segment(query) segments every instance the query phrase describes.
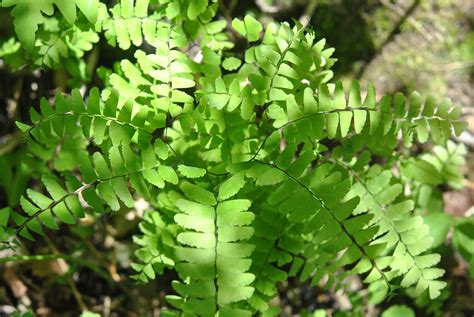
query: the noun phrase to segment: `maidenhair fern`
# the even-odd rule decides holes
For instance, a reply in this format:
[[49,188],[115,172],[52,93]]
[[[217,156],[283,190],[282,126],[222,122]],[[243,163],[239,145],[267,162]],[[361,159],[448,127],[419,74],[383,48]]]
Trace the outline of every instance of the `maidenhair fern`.
[[14,26],[19,39],[26,51],[30,52],[34,49],[35,43],[35,36],[39,25],[47,22],[45,16],[52,15],[56,7],[58,9],[68,24],[74,24],[78,18],[76,6],[90,23],[95,23],[97,19],[99,0],[76,0],[72,1],[66,0],[44,0],[34,1],[12,0],[3,0],[1,4],[4,7],[14,6],[10,13],[14,18]]
[[[84,96],[75,88],[70,95],[57,94],[52,103],[43,98],[39,112],[31,108],[31,123],[18,123],[32,154],[51,163],[41,178],[43,189],[29,189],[20,201],[23,212],[9,208],[1,210],[0,231],[3,240],[30,239],[59,228],[62,223],[72,225],[87,214],[99,215],[132,207],[139,196],[147,200],[151,206],[139,224],[140,234],[133,239],[137,246],[133,278],[142,283],[154,280],[167,269],[175,270],[180,280],[172,282],[176,294],[167,296],[170,307],[163,315],[242,316],[274,311],[270,309],[278,284],[292,277],[335,290],[346,287],[348,275],[361,275],[375,304],[402,287],[436,298],[447,284],[441,279],[445,271],[436,267],[441,257],[431,251],[432,237],[418,210],[424,186],[459,182],[462,177],[454,166],[463,164],[464,150],[449,140],[453,133],[460,134],[466,125],[459,120],[461,111],[446,99],[439,102],[414,92],[407,98],[400,94],[377,97],[372,85],[361,91],[359,81],[349,85],[332,81],[333,49],[325,47],[325,40],[316,41],[314,32],[299,25],[269,23],[263,26],[251,15],[228,23],[216,17],[217,3],[204,1],[122,0],[110,8],[97,1],[2,1],[3,7],[15,6],[12,11],[19,40],[29,54],[45,54],[43,41],[34,34],[58,8],[76,40],[76,57],[91,49],[97,34],[103,34],[110,45],[134,52],[110,69],[102,90],[93,87]],[[436,143],[432,154],[409,156],[412,144]],[[248,44],[243,52],[233,47],[239,38]],[[50,58],[56,63],[68,55],[59,48],[59,55]],[[24,30],[30,18],[35,27]],[[8,226],[10,216],[16,227]]]

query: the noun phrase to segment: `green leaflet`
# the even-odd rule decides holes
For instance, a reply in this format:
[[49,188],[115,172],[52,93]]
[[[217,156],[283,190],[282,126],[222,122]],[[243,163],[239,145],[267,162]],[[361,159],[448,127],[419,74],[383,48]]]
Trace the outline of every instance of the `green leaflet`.
[[207,0],[199,0],[195,1],[192,1],[190,2],[188,7],[187,14],[190,20],[194,20],[206,9],[208,2]]
[[184,176],[188,178],[199,178],[205,175],[208,172],[204,169],[190,166],[182,165],[182,164],[178,166],[178,168],[179,172]]
[[222,63],[222,67],[227,70],[232,71],[236,69],[241,66],[241,61],[237,58],[233,57],[229,57],[225,59],[224,60]]
[[185,195],[194,200],[200,203],[207,205],[212,206],[216,204],[216,200],[212,192],[209,191],[201,187],[186,181],[181,184],[181,188]]
[[239,172],[228,179],[222,183],[219,189],[218,199],[220,200],[224,200],[229,198],[233,196],[239,192],[241,188],[245,185],[245,172]]
[[393,305],[383,312],[381,316],[384,317],[393,317],[400,316],[415,317],[415,313],[412,309],[405,305]]
[[236,18],[232,21],[232,27],[239,33],[243,36],[246,37],[249,42],[253,42],[258,40],[259,39],[259,35],[262,30],[262,25],[256,19],[251,16],[246,15],[248,16],[245,16],[243,21]]
[[452,218],[449,214],[441,213],[434,213],[423,217],[423,222],[428,225],[430,229],[429,233],[433,238],[433,243],[432,247],[436,247],[442,244],[445,240],[449,230],[452,224]]

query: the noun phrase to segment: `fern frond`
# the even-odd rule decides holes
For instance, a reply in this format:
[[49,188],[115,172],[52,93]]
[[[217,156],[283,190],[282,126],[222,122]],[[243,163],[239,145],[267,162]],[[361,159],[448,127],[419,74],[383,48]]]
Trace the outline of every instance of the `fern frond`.
[[139,227],[142,235],[134,236],[133,240],[140,248],[135,251],[135,255],[140,261],[140,263],[132,263],[131,266],[137,273],[131,277],[143,283],[155,279],[157,273],[162,274],[164,268],[172,268],[175,264],[173,258],[174,258],[173,249],[176,243],[175,239],[177,230],[177,226],[173,224],[165,222],[159,212],[155,211],[149,211],[145,213],[144,220],[140,222]]
[[11,0],[3,0],[1,4],[4,8],[14,6],[11,13],[14,18],[15,31],[20,41],[27,52],[32,52],[35,44],[35,38],[39,25],[44,23],[45,18],[44,15],[52,15],[54,12],[53,4],[57,7],[67,22],[72,26],[78,17],[76,10],[76,6],[91,24],[95,23],[97,19],[99,8],[99,0],[43,0],[33,1]]
[[153,132],[165,126],[165,115],[131,102],[127,102],[119,109],[117,92],[112,92],[106,102],[102,103],[100,99],[98,89],[92,88],[87,100],[87,105],[85,107],[79,90],[73,90],[70,98],[66,98],[60,94],[55,97],[54,109],[50,106],[46,99],[41,99],[41,113],[31,108],[31,119],[34,124],[30,126],[22,123],[17,123],[20,129],[38,143],[45,146],[51,145],[52,141],[77,132],[75,127],[79,124],[85,137],[91,137],[97,145],[101,145],[105,140],[109,140],[115,145],[135,143],[141,148],[149,147]]
[[[373,258],[374,248],[369,244],[376,230],[369,225],[371,215],[351,215],[359,203],[357,198],[345,200],[351,184],[350,179],[341,179],[342,174],[336,171],[332,172],[332,167],[326,164],[312,168],[311,163],[315,161],[316,155],[311,148],[304,149],[292,163],[297,148],[289,145],[272,163],[256,160],[246,167],[246,177],[253,179],[257,186],[271,186],[272,190],[268,197],[267,205],[261,205],[255,221],[256,235],[254,243],[257,247],[252,271],[256,275],[255,294],[249,302],[256,310],[265,311],[268,307],[266,303],[277,292],[274,286],[277,281],[286,280],[286,273],[277,267],[293,261],[292,276],[301,271],[300,276],[303,281],[312,276],[312,282],[316,283],[327,271],[324,267],[335,259],[339,252],[347,250],[353,255],[348,264],[355,262],[363,256]],[[374,272],[379,273],[379,279],[385,278],[385,292],[388,292],[388,278],[373,260],[371,266]],[[292,260],[296,256],[300,260]],[[277,268],[271,264],[276,262]]]
[[156,14],[152,15],[148,15],[149,7],[149,0],[138,0],[136,1],[122,0],[110,10],[113,15],[110,15],[105,4],[100,5],[99,15],[96,28],[103,30],[109,44],[113,46],[118,45],[121,49],[125,50],[129,49],[132,44],[138,47],[142,45],[144,39],[148,43],[153,45],[157,32],[157,26],[161,16]]
[[155,54],[147,54],[139,49],[134,53],[139,67],[126,60],[121,62],[121,69],[124,75],[114,74],[110,77],[110,83],[113,88],[122,92],[121,97],[125,100],[135,100],[155,111],[169,114],[174,117],[191,108],[194,98],[183,90],[196,86],[190,65],[190,61],[186,56],[178,50],[166,39],[158,49]]
[[[372,245],[385,245],[386,249],[394,251],[380,253],[381,261],[390,261],[385,270],[386,274],[393,278],[401,275],[403,278],[400,285],[405,288],[417,284],[415,294],[419,295],[428,288],[430,288],[430,297],[434,298],[440,289],[444,288],[446,284],[436,279],[444,274],[444,270],[432,267],[438,263],[440,259],[439,254],[424,254],[432,245],[433,240],[429,233],[429,227],[423,223],[423,218],[412,214],[415,205],[413,201],[405,198],[398,198],[402,194],[403,186],[392,178],[391,170],[385,170],[377,165],[373,165],[361,176],[345,163],[334,160],[334,162],[348,171],[356,181],[347,197],[360,197],[361,203],[353,213],[357,214],[363,212],[372,215],[371,225],[379,227],[372,239]],[[438,272],[435,277],[431,272]]]
[[[166,298],[176,309],[163,312],[166,316],[250,316],[256,313],[269,314],[269,302],[277,293],[277,284],[291,277],[337,290],[344,286],[348,274],[360,274],[367,285],[371,302],[377,303],[398,287],[412,288],[415,295],[427,291],[433,299],[446,284],[438,279],[445,272],[435,267],[441,257],[430,252],[432,240],[428,226],[418,214],[423,188],[432,189],[446,182],[459,183],[462,175],[455,169],[464,162],[465,150],[449,143],[446,149],[437,145],[431,155],[407,158],[396,154],[395,149],[400,141],[408,148],[415,142],[441,144],[466,126],[460,119],[460,110],[445,99],[438,104],[430,97],[423,101],[418,94],[385,96],[378,100],[373,87],[369,85],[363,100],[358,81],[353,82],[347,97],[342,83],[328,83],[332,77],[333,49],[325,47],[325,40],[316,42],[314,32],[297,25],[271,23],[265,27],[249,16],[232,21],[232,28],[252,44],[241,57],[237,51],[226,51],[233,46],[224,30],[228,21],[214,19],[217,8],[216,1],[160,0],[149,7],[149,0],[121,0],[109,11],[105,5],[101,6],[95,32],[104,32],[109,43],[126,50],[136,45],[134,58],[122,60],[111,70],[101,70],[101,77],[106,79],[104,91],[93,88],[84,100],[77,89],[69,96],[57,95],[52,105],[44,98],[38,111],[31,109],[31,124],[17,123],[25,135],[32,153],[49,163],[51,172],[44,172],[41,184],[20,198],[23,215],[11,209],[0,211],[0,237],[10,238],[5,222],[14,221],[20,236],[33,240],[35,234],[44,234],[44,229],[58,229],[61,223],[74,224],[87,213],[100,214],[134,206],[134,194],[143,197],[153,207],[139,224],[134,278],[141,282],[151,281],[166,268],[174,269],[180,278],[172,284],[177,294]],[[77,58],[91,48],[95,31],[72,24],[64,39],[53,32],[38,36],[38,47],[50,64],[55,63],[72,53]],[[64,4],[59,0],[44,0],[46,14],[55,2],[61,11],[78,6],[83,0]],[[372,153],[391,158],[382,165],[375,164],[371,159]],[[11,42],[5,49],[9,56],[18,48]],[[400,167],[400,177],[391,172],[394,167]],[[60,155],[71,156],[66,165]],[[50,53],[43,49],[57,45]]]
[[100,152],[95,152],[91,158],[84,152],[78,154],[79,165],[83,182],[71,176],[66,177],[66,185],[67,189],[52,180],[43,178],[43,182],[50,197],[44,195],[32,190],[27,191],[27,197],[22,197],[21,204],[27,216],[19,225],[18,231],[22,236],[32,239],[28,232],[28,228],[37,233],[42,234],[38,220],[48,228],[57,229],[57,225],[51,214],[53,214],[63,223],[73,223],[84,215],[83,208],[77,201],[79,194],[92,207],[94,211],[100,213],[104,211],[103,203],[107,204],[114,212],[120,208],[119,200],[129,207],[133,207],[133,199],[127,184],[128,180],[134,189],[144,197],[150,198],[150,187],[163,188],[166,183],[178,184],[178,177],[173,167],[160,163],[159,158],[151,146],[141,151],[139,155],[135,154],[132,148],[126,145],[110,147],[107,160]]
[[84,30],[74,25],[64,30],[44,32],[38,36],[35,44],[37,53],[35,51],[32,57],[36,65],[43,67],[55,68],[59,65],[61,61],[72,59],[79,64],[84,64],[84,60],[80,59],[84,56],[85,52],[92,50],[94,44],[96,44],[99,40],[99,35],[92,30]]
[[173,286],[180,296],[172,296],[167,299],[176,307],[180,309],[186,314],[196,314],[206,316],[214,315],[217,311],[227,316],[251,316],[250,312],[238,308],[233,304],[248,299],[252,294],[254,289],[250,285],[254,279],[253,274],[247,272],[251,265],[250,256],[255,246],[245,242],[253,235],[253,229],[250,225],[254,218],[254,214],[247,211],[251,204],[249,200],[226,200],[218,203],[213,193],[197,185],[187,182],[183,182],[180,187],[188,199],[178,200],[177,205],[181,212],[174,217],[176,222],[184,231],[178,234],[177,239],[183,246],[174,248],[177,260],[176,269],[180,277],[185,283],[175,282]]
[[[139,47],[145,42],[157,48],[163,44],[165,27],[179,31],[176,35],[172,37],[177,46],[182,47],[189,42],[188,38],[194,40],[202,36],[202,47],[209,45],[214,51],[232,47],[233,43],[228,40],[228,36],[222,32],[226,24],[224,20],[210,22],[216,13],[217,3],[209,4],[207,0],[191,1],[160,1],[159,6],[149,15],[149,0],[122,0],[111,9],[111,16],[105,5],[100,5],[99,17],[95,28],[103,30],[109,44],[113,46],[117,45],[125,51],[133,45]],[[171,23],[164,22],[166,18],[180,23]]]
[[465,146],[462,144],[456,144],[449,140],[445,147],[439,145],[434,147],[431,153],[426,153],[415,158],[411,158],[402,162],[401,167],[401,172],[403,176],[410,180],[414,180],[423,184],[434,185],[438,185],[442,183],[447,183],[456,188],[460,188],[463,186],[462,181],[464,179],[461,166],[465,164],[465,157],[467,153]]
[[[404,96],[400,94],[393,96],[384,96],[378,104],[375,100],[375,94],[369,86],[367,97],[362,104],[359,84],[354,82],[347,102],[342,84],[338,82],[335,86],[324,84],[320,85],[316,99],[311,90],[306,88],[303,93],[288,97],[284,106],[272,104],[268,113],[273,122],[274,127],[283,129],[283,133],[289,138],[292,137],[294,142],[301,142],[308,139],[314,140],[340,138],[344,138],[350,133],[369,135],[379,135],[384,137],[385,142],[396,142],[398,133],[402,133],[404,146],[411,146],[415,133],[419,142],[426,142],[430,136],[435,143],[445,142],[453,132],[458,136],[465,127],[465,122],[459,121],[460,114],[459,107],[451,108],[451,104],[447,99],[438,104],[430,97],[422,104],[418,93],[413,93],[409,99],[411,103],[407,104]],[[329,93],[333,89],[333,94]]]
[[[27,189],[27,195],[21,197],[20,202],[22,208],[26,215],[21,217],[15,221],[18,226],[17,233],[22,236],[30,240],[35,240],[30,231],[43,236],[42,224],[50,229],[56,230],[59,228],[57,223],[55,217],[61,222],[69,224],[74,224],[76,219],[84,217],[84,209],[79,200],[77,195],[83,191],[90,193],[87,189],[89,188],[89,184],[81,186],[80,182],[72,176],[67,176],[66,186],[60,184],[57,180],[50,176],[46,175],[42,179],[50,196],[47,196],[31,189]],[[91,203],[95,205],[97,203],[96,196],[88,195]]]
[[245,61],[236,74],[225,77],[225,81],[220,78],[211,77],[200,79],[205,93],[200,102],[213,108],[222,109],[227,106],[229,113],[239,106],[242,117],[247,120],[252,117],[255,105],[263,105],[268,103],[284,101],[291,91],[303,89],[308,85],[317,85],[322,82],[326,82],[333,76],[329,68],[336,61],[330,58],[333,50],[328,49],[324,50],[324,40],[314,44],[314,37],[305,33],[301,27],[290,28],[288,24],[284,23],[280,25],[270,24],[266,29],[262,44],[248,49],[245,54]]

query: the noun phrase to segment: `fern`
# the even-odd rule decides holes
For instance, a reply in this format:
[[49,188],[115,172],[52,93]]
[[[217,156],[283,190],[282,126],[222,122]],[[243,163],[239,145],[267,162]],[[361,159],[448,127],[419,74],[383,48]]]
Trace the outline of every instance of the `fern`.
[[126,104],[119,110],[117,109],[118,103],[118,94],[114,93],[110,95],[105,103],[101,103],[98,89],[92,89],[87,101],[87,107],[84,107],[82,97],[78,90],[73,90],[71,98],[66,99],[61,95],[57,95],[54,110],[44,98],[41,103],[41,115],[32,108],[31,115],[33,126],[18,123],[21,130],[31,136],[31,140],[46,146],[53,140],[57,138],[66,137],[71,133],[76,134],[77,130],[70,128],[79,122],[83,128],[81,132],[83,137],[92,137],[97,146],[108,140],[114,145],[128,145],[133,142],[139,147],[144,148],[150,145],[152,133],[156,130],[165,127],[165,116],[150,109],[141,107],[131,102]]
[[[153,119],[153,114],[144,109],[134,114],[132,119],[133,104],[127,104],[117,112],[117,95],[112,95],[103,105],[99,99],[98,90],[93,89],[87,101],[87,109],[83,103],[82,98],[77,90],[73,91],[71,99],[67,101],[59,95],[56,99],[56,109],[51,108],[45,100],[42,103],[41,114],[32,111],[33,126],[18,123],[21,130],[30,135],[34,144],[46,145],[51,143],[51,138],[68,137],[68,131],[75,131],[71,127],[80,124],[83,128],[83,137],[91,135],[98,146],[107,141],[110,145],[106,154],[107,160],[100,152],[96,152],[90,157],[83,152],[79,154],[77,162],[81,171],[84,183],[79,182],[73,175],[66,178],[66,189],[48,176],[42,180],[50,197],[31,190],[21,199],[22,207],[30,218],[22,219],[18,231],[23,236],[33,240],[28,229],[40,234],[41,230],[40,223],[52,229],[57,229],[57,225],[51,215],[56,214],[61,222],[72,223],[84,215],[82,206],[78,202],[77,197],[79,193],[96,212],[103,212],[102,198],[112,210],[118,210],[119,206],[118,198],[131,208],[133,201],[124,179],[129,179],[136,190],[148,198],[150,194],[145,182],[158,187],[165,187],[165,182],[178,183],[177,175],[173,168],[158,162],[157,156],[163,157],[167,155],[167,149],[162,140],[155,141],[155,147],[151,146],[151,133],[165,122],[163,117]],[[132,148],[133,144],[141,149],[138,156]],[[146,119],[148,124],[143,124]]]
[[[361,134],[365,128],[366,134],[386,136],[385,142],[396,143],[397,134],[401,131],[404,145],[411,146],[415,133],[419,142],[426,142],[430,135],[435,143],[443,143],[450,137],[453,129],[458,136],[465,127],[465,123],[458,120],[461,113],[459,108],[454,108],[446,101],[436,105],[432,98],[428,98],[424,105],[420,101],[420,96],[416,93],[411,94],[409,106],[403,95],[397,94],[393,97],[385,95],[377,105],[373,88],[369,87],[367,96],[363,103],[361,101],[359,84],[354,82],[347,102],[342,84],[337,82],[333,89],[335,94],[330,94],[330,85],[320,84],[317,102],[308,88],[301,97],[302,102],[297,104],[295,96],[287,97],[283,106],[273,105],[269,107],[269,117],[273,119],[275,128],[282,128],[285,134],[285,127],[297,141],[309,138],[318,140],[326,137],[330,139],[337,138],[344,138],[350,133]],[[309,123],[313,129],[303,129]]]
[[180,296],[169,296],[168,300],[175,306],[185,313],[207,316],[213,315],[218,311],[225,316],[251,316],[250,312],[236,308],[232,304],[249,298],[253,294],[253,289],[250,285],[254,279],[254,275],[247,272],[251,264],[250,256],[254,248],[253,244],[245,243],[252,235],[254,230],[250,225],[254,217],[253,213],[247,211],[251,202],[247,200],[226,200],[218,203],[213,193],[197,185],[184,181],[180,186],[186,197],[191,200],[183,199],[177,200],[177,205],[181,212],[175,215],[174,221],[185,230],[177,235],[178,242],[183,245],[175,247],[175,254],[177,261],[176,270],[181,278],[186,283],[174,282],[173,287]]
[[138,273],[131,277],[144,283],[156,278],[156,273],[162,274],[164,267],[174,267],[173,252],[176,243],[175,239],[178,226],[165,222],[159,212],[154,211],[146,213],[144,218],[140,225],[140,230],[144,235],[134,237],[134,243],[141,246],[136,252],[136,256],[144,263],[133,263],[132,268]]
[[140,46],[143,42],[143,36],[151,44],[156,33],[156,29],[157,19],[148,16],[148,6],[149,0],[136,1],[122,1],[112,8],[112,16],[109,15],[107,8],[103,3],[100,7],[99,16],[97,26],[105,31],[104,33],[110,45],[114,45],[118,44],[121,49],[128,49],[131,45]]
[[[262,44],[256,47],[251,47],[245,54],[246,63],[240,68],[237,74],[215,79],[212,75],[210,81],[203,78],[202,83],[204,87],[205,97],[200,101],[214,108],[221,109],[226,106],[228,111],[232,111],[240,105],[242,117],[247,120],[251,117],[255,105],[263,106],[267,102],[285,100],[287,90],[299,90],[305,86],[305,81],[313,84],[329,80],[332,76],[332,72],[327,70],[335,60],[330,58],[333,50],[323,50],[324,41],[313,44],[314,37],[310,34],[305,36],[303,30],[297,28],[291,29],[287,23],[280,26],[271,24],[266,30]],[[262,27],[257,23],[254,27],[257,31]]]
[[434,185],[438,185],[443,183],[447,183],[458,189],[463,186],[462,182],[463,176],[459,168],[465,164],[466,147],[463,144],[457,145],[452,141],[448,141],[446,148],[441,146],[435,146],[433,149],[433,153],[426,153],[417,158],[411,158],[403,165],[401,171],[404,176],[411,180],[417,181],[424,184]]
[[39,66],[56,67],[63,60],[67,60],[73,57],[80,61],[84,54],[92,49],[94,44],[98,42],[99,40],[97,33],[91,30],[82,30],[78,27],[72,26],[64,31],[50,32],[47,37],[40,35],[37,42],[39,56],[34,56],[35,64]]
[[380,260],[389,262],[390,273],[386,268],[385,273],[391,277],[402,275],[401,287],[408,287],[416,284],[415,295],[419,295],[428,288],[432,298],[437,297],[440,289],[446,286],[445,282],[435,280],[444,274],[444,270],[430,268],[439,262],[440,258],[439,254],[425,254],[432,244],[433,240],[429,233],[429,227],[423,221],[422,216],[411,216],[410,214],[415,206],[412,200],[397,197],[401,196],[403,187],[400,183],[393,180],[390,170],[382,170],[379,165],[374,165],[367,171],[364,179],[350,167],[344,164],[337,163],[343,166],[357,180],[352,189],[350,196],[360,197],[362,203],[357,208],[356,213],[368,211],[373,217],[370,224],[377,226],[378,230],[372,243],[376,245],[381,245],[394,250],[391,257],[384,254]]
[[[99,35],[93,29],[98,16],[99,1],[86,1],[82,0],[74,1],[62,1],[43,0],[34,2],[16,1],[3,1],[0,5],[7,7],[15,5],[12,11],[17,38],[12,38],[7,42],[3,44],[0,54],[10,69],[16,72],[29,68],[34,69],[43,68],[63,69],[69,78],[64,82],[64,86],[77,87],[89,81],[92,75],[90,67],[84,59],[84,55],[93,49],[94,45],[99,42]],[[56,7],[60,14],[54,14]]]
[[44,23],[45,19],[44,15],[51,16],[54,12],[53,4],[56,6],[69,24],[73,24],[78,17],[76,7],[81,11],[90,23],[94,23],[97,19],[99,0],[76,0],[72,1],[66,0],[44,0],[32,1],[10,0],[3,0],[1,4],[4,7],[14,6],[11,13],[14,18],[15,30],[25,50],[29,52],[33,50],[35,43],[35,36],[39,25]]
[[130,48],[132,44],[137,47],[141,46],[144,41],[149,44],[155,47],[160,46],[160,42],[159,37],[166,36],[166,32],[163,28],[164,24],[170,27],[172,25],[164,21],[165,17],[171,20],[183,19],[194,27],[196,22],[200,26],[193,31],[195,35],[199,34],[200,28],[205,28],[207,33],[214,34],[222,30],[218,25],[223,25],[220,22],[214,26],[198,22],[198,17],[205,22],[214,16],[216,12],[216,4],[208,6],[208,0],[188,1],[159,1],[159,7],[153,14],[149,15],[149,0],[136,0],[132,1],[122,0],[110,10],[112,14],[110,15],[106,6],[102,4],[99,10],[99,17],[95,28],[103,29],[106,37],[109,43],[114,46],[118,45],[122,49],[126,50]]
[[[332,83],[333,49],[325,47],[325,40],[315,41],[314,32],[299,25],[269,23],[266,27],[250,16],[227,23],[216,18],[217,3],[204,1],[119,1],[109,10],[106,5],[90,2],[98,8],[87,12],[82,1],[67,2],[44,0],[32,6],[19,2],[12,13],[20,31],[29,10],[36,16],[35,25],[47,23],[43,14],[52,15],[54,3],[69,24],[70,36],[63,41],[78,59],[95,44],[94,34],[104,34],[109,44],[123,50],[134,50],[134,59],[123,59],[111,70],[101,70],[106,85],[101,91],[93,87],[85,98],[76,88],[68,95],[57,94],[52,105],[44,98],[38,111],[31,109],[31,124],[19,123],[32,154],[49,163],[37,188],[27,190],[20,200],[23,214],[11,208],[0,212],[0,237],[11,242],[11,234],[32,240],[64,224],[74,224],[87,213],[101,214],[132,207],[137,195],[152,204],[139,225],[140,234],[133,239],[137,247],[133,278],[146,284],[168,269],[175,270],[180,278],[172,283],[177,295],[166,296],[173,309],[166,310],[163,315],[248,316],[258,313],[274,314],[270,302],[277,294],[277,285],[292,276],[336,290],[345,287],[347,275],[362,275],[373,303],[378,303],[401,287],[412,288],[416,296],[428,291],[430,298],[436,298],[447,284],[440,279],[445,271],[436,267],[441,257],[431,251],[432,238],[428,226],[417,212],[419,183],[432,187],[447,181],[458,185],[461,177],[454,165],[463,165],[463,150],[447,140],[465,128],[459,107],[453,107],[447,99],[438,103],[431,97],[424,99],[415,91],[406,99],[401,93],[377,98],[372,85],[363,93],[355,80],[349,89],[340,82]],[[398,152],[408,153],[414,143],[419,143],[436,143],[432,153],[410,158]],[[246,40],[248,47],[244,52],[235,51],[227,27]],[[29,49],[46,47],[40,35],[35,47],[31,43],[37,29],[20,39]],[[51,61],[42,63],[49,66],[67,56],[65,48],[59,47],[57,55],[42,54]],[[76,26],[76,6],[96,28]],[[7,54],[17,48],[11,43],[2,50]],[[8,224],[10,217],[16,225],[13,233]],[[15,5],[16,1],[3,1],[4,6]]]
[[[135,53],[140,69],[126,59],[120,64],[124,77],[114,73],[110,78],[110,83],[116,90],[123,91],[122,96],[127,100],[134,100],[141,98],[141,104],[165,113],[170,113],[173,117],[181,114],[186,105],[192,105],[194,98],[182,90],[194,87],[195,83],[193,79],[191,68],[187,64],[188,59],[180,52],[172,47],[162,46],[154,55],[146,55],[145,52],[139,50]],[[131,78],[133,82],[129,82],[125,78]]]

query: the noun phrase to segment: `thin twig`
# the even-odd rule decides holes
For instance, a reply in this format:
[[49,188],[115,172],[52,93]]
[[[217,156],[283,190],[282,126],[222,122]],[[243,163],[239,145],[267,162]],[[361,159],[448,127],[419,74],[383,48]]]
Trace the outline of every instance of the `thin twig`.
[[[221,11],[228,23],[229,24],[231,24],[232,23],[231,8],[232,3],[227,7],[224,2],[224,0],[219,0],[218,3],[219,3],[219,7]],[[235,3],[233,6],[235,7]],[[233,0],[232,2],[234,2]],[[233,8],[232,9],[233,11]]]
[[[411,25],[424,37],[426,41],[430,42],[433,38],[432,36],[426,28],[419,22],[414,18],[412,16],[408,16],[406,20]],[[382,5],[383,5],[388,9],[395,13],[399,18],[403,18],[405,14],[403,11],[403,9],[393,4],[386,0],[381,0]]]
[[[14,121],[20,119],[20,112],[19,114],[20,107],[18,107],[20,97],[24,81],[23,77],[20,77],[15,85],[15,89],[13,95],[13,99],[10,99],[8,105],[8,113],[10,118]],[[12,134],[5,137],[0,144],[0,156],[5,154],[13,150],[21,141],[22,133],[17,131]]]
[[80,236],[81,239],[85,245],[101,265],[106,268],[111,277],[114,282],[118,282],[122,281],[120,276],[117,272],[115,266],[102,256],[102,255],[89,240],[82,236]]
[[299,19],[299,22],[305,27],[308,25],[311,20],[312,17],[317,6],[318,0],[310,0],[307,5],[303,14]]
[[449,63],[442,65],[438,65],[437,69],[442,72],[447,72],[465,69],[468,68],[474,67],[474,60],[469,60],[465,61]]
[[463,181],[463,185],[467,187],[469,189],[473,191],[474,191],[474,182],[467,179],[464,179]]
[[395,37],[400,31],[402,26],[413,13],[420,4],[421,0],[415,0],[405,13],[399,20],[394,27],[387,37],[375,51],[370,56],[359,70],[356,72],[355,77],[357,79],[361,79],[364,75],[366,71],[377,56],[381,54],[384,48],[395,39]]
[[18,131],[17,130],[16,132],[4,138],[7,140],[0,144],[0,156],[1,156],[11,151],[21,142],[22,138],[22,134]]
[[0,258],[0,263],[17,262],[43,261],[62,259],[69,261],[88,268],[102,276],[102,277],[109,278],[106,272],[99,267],[95,264],[84,259],[60,253],[54,253],[52,254],[48,254],[26,255],[14,255]]
[[[82,296],[78,290],[74,282],[70,276],[67,276],[66,278],[69,286],[76,301],[83,312],[85,311],[89,311],[82,298]],[[58,249],[48,236],[43,236],[43,237],[46,242],[53,252],[53,254],[59,255],[61,254]]]

